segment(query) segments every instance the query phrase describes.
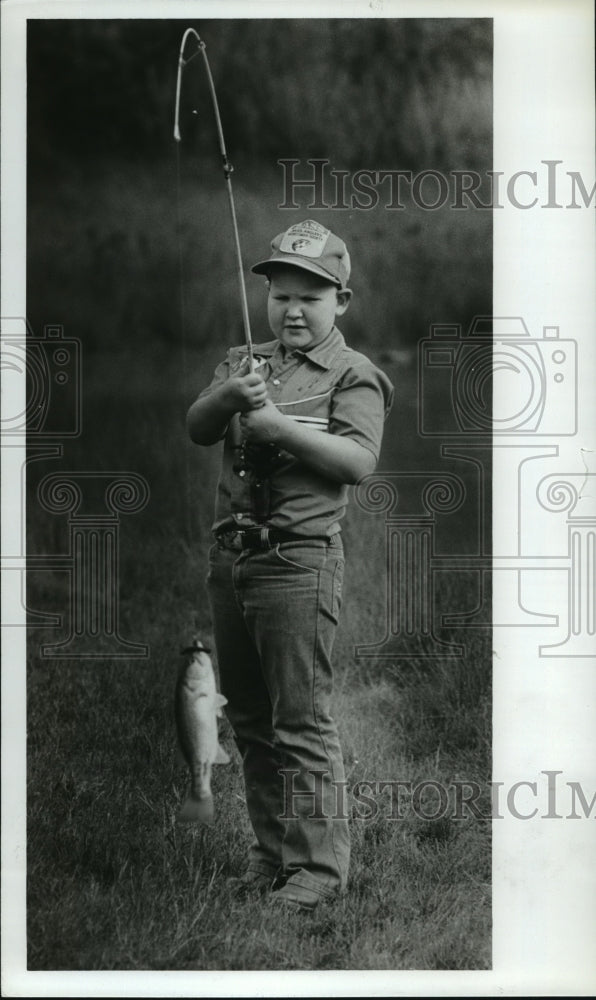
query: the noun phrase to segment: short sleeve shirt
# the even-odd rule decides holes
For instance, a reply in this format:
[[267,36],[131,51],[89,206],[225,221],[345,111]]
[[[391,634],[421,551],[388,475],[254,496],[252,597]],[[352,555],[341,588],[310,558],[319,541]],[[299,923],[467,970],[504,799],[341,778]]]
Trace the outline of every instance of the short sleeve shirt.
[[[267,383],[269,397],[281,412],[317,433],[328,433],[348,437],[371,452],[378,461],[384,422],[393,402],[393,387],[387,376],[364,355],[349,348],[339,330],[335,326],[326,339],[311,349],[289,351],[277,340],[254,346],[254,355],[260,364],[258,370]],[[269,476],[269,501],[267,525],[310,537],[329,537],[338,531],[347,505],[348,487],[313,470],[289,453],[282,450]],[[230,422],[225,433],[222,466],[216,497],[214,531],[238,529],[264,523],[259,518],[253,498],[253,472],[239,461],[242,438],[237,413]],[[230,349],[225,360],[217,367],[212,382],[198,397],[205,398],[240,369],[246,354],[245,346]]]

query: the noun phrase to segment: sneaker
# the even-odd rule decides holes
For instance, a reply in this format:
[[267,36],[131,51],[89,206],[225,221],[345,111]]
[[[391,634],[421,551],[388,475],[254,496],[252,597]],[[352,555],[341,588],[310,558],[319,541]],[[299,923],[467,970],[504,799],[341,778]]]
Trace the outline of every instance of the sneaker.
[[241,876],[227,878],[227,884],[235,895],[242,896],[263,894],[271,890],[275,882],[276,876],[249,869]]

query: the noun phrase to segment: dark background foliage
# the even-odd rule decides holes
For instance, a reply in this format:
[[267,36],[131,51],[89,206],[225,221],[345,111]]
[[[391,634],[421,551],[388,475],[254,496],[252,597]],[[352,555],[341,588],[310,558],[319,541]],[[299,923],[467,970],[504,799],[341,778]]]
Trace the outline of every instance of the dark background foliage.
[[[422,169],[426,157],[434,169],[485,168],[491,138],[490,93],[492,62],[492,25],[489,19],[291,20],[235,20],[188,22],[206,41],[230,153],[256,164],[285,155],[292,149],[355,167],[400,161],[401,168]],[[28,35],[29,124],[33,167],[41,153],[48,158],[152,157],[169,155],[177,53],[183,22],[120,20],[116,21],[60,20],[32,22]],[[462,96],[473,88],[479,103],[456,138],[446,110],[460,117]],[[197,144],[202,145],[201,128],[209,128],[213,116],[205,105],[205,85],[198,72],[188,83],[192,98],[203,104],[202,124],[197,131]],[[428,125],[423,134],[411,127],[416,102],[427,107]],[[441,114],[432,119],[433,104]]]
[[[273,234],[310,214],[345,238],[353,252],[355,297],[346,329],[354,345],[410,350],[435,321],[468,324],[475,314],[490,313],[492,287],[491,212],[477,209],[427,211],[413,202],[405,185],[404,210],[388,211],[389,187],[386,183],[373,210],[309,209],[310,192],[300,191],[299,210],[278,210],[285,196],[279,159],[299,159],[296,176],[309,176],[308,159],[320,157],[351,176],[359,169],[426,171],[477,170],[483,177],[491,167],[492,93],[492,28],[490,20],[443,19],[343,20],[207,20],[195,25],[205,41],[214,78],[229,155],[235,167],[234,186],[245,265],[263,255]],[[186,22],[131,20],[30,21],[28,37],[28,181],[29,185],[28,316],[37,330],[50,321],[62,321],[90,347],[171,342],[180,326],[179,298],[182,285],[193,345],[242,339],[236,273],[213,112],[201,58],[185,68],[181,112],[182,144],[173,142],[174,101],[179,45]],[[259,339],[268,339],[261,285],[248,278],[250,305]],[[224,294],[212,296],[214,276]],[[333,204],[334,192],[325,190],[326,203]],[[191,39],[185,55],[196,51]]]

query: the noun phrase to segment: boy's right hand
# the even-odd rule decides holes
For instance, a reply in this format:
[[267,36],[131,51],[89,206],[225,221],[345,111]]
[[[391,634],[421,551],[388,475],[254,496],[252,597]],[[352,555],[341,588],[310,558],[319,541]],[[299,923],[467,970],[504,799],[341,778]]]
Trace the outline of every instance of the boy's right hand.
[[234,412],[240,412],[244,413],[263,406],[268,397],[266,384],[259,373],[250,371],[248,359],[245,358],[237,374],[229,378],[225,384],[227,401]]

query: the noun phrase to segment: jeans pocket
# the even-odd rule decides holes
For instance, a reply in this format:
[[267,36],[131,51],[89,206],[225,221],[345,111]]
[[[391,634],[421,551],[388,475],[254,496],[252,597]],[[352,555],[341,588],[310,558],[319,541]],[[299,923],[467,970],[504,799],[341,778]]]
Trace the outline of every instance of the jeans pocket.
[[278,560],[285,565],[302,572],[317,574],[325,565],[327,557],[327,541],[321,541],[320,543],[284,542],[275,546],[274,553]]
[[334,569],[332,581],[332,593],[331,608],[333,617],[338,623],[342,600],[343,577],[344,567],[344,561],[338,558]]

